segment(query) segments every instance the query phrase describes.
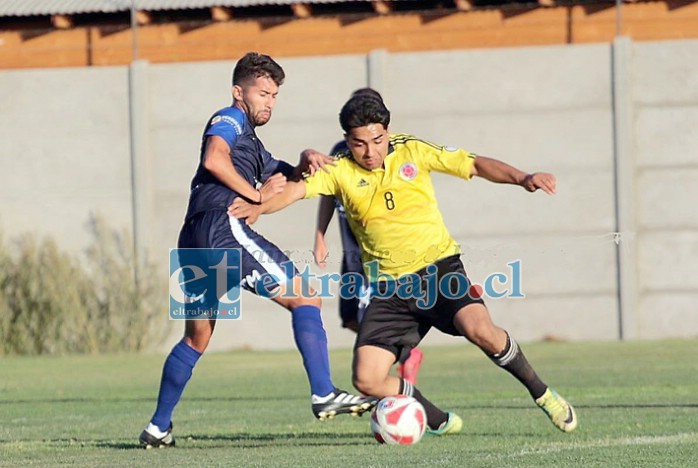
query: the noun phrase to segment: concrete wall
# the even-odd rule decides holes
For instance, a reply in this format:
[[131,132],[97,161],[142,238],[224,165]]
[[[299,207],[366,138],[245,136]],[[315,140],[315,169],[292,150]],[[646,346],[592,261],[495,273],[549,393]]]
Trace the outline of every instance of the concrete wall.
[[66,249],[75,250],[82,248],[87,238],[85,224],[90,210],[101,210],[115,226],[131,228],[131,180],[128,107],[128,69],[121,67],[76,70],[62,69],[0,72],[0,170],[3,182],[0,187],[0,227],[9,238],[27,232],[54,236]]
[[698,332],[698,210],[698,110],[698,72],[695,58],[698,51],[698,44],[692,40],[673,43],[668,55],[661,42],[635,45],[632,72],[635,78],[632,89],[634,112],[636,200],[638,277],[638,328],[640,336],[655,338],[666,336],[695,336]]
[[[477,282],[521,259],[525,299],[489,301],[494,320],[524,342],[549,337],[576,340],[607,340],[624,338],[648,338],[697,336],[698,262],[698,223],[693,202],[698,199],[698,73],[698,41],[669,41],[653,43],[610,44],[416,53],[353,55],[279,60],[288,74],[271,123],[258,132],[273,154],[294,163],[303,147],[329,149],[341,135],[336,113],[352,90],[369,84],[381,90],[394,115],[391,129],[505,160],[527,171],[546,170],[558,175],[558,194],[553,197],[478,180],[467,182],[436,174],[439,202],[452,233],[463,244],[465,267]],[[134,218],[150,258],[160,262],[166,275],[167,248],[174,247],[186,205],[189,182],[197,163],[201,131],[210,113],[230,103],[230,75],[234,62],[152,65],[141,63],[131,71],[123,67],[0,72],[0,170],[6,182],[0,186],[0,225],[7,238],[30,232],[55,236],[66,249],[79,253],[90,239],[84,225],[91,210],[107,215],[115,227],[133,229]],[[212,346],[217,350],[243,346],[281,348],[293,346],[288,313],[247,293],[243,298],[243,320],[219,324]],[[262,220],[256,227],[301,263],[310,263],[316,203],[311,199]],[[338,328],[337,303],[327,300],[324,315],[331,346],[350,346],[354,335]],[[339,269],[340,244],[335,228],[331,226],[332,269]],[[129,96],[133,96],[137,126],[129,126]],[[454,341],[435,332],[426,340],[431,344]],[[136,214],[132,209],[132,178],[138,181]],[[627,110],[619,111],[619,95],[627,97]],[[618,258],[632,271],[619,275]],[[135,135],[133,148],[136,164],[132,164],[130,134]],[[614,66],[620,58],[629,64],[625,69]],[[616,236],[619,226],[632,228]],[[619,224],[618,212],[630,221]],[[163,297],[163,322],[167,314]]]

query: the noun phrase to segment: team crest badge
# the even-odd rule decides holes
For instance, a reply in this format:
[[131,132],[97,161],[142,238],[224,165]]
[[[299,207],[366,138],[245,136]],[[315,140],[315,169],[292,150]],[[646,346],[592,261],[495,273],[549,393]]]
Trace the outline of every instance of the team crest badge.
[[400,177],[405,180],[409,181],[413,180],[416,176],[418,171],[416,165],[410,162],[406,162],[400,166],[399,173]]

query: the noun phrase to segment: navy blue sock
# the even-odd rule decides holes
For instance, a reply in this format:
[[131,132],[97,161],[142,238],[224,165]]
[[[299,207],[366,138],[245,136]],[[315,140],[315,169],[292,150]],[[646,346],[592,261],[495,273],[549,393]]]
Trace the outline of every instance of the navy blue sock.
[[324,396],[334,391],[334,386],[331,380],[328,349],[326,333],[322,322],[320,308],[310,305],[303,305],[292,310],[292,324],[296,345],[302,356],[304,365],[310,384],[311,393],[320,396]]
[[201,354],[182,340],[175,345],[164,363],[159,392],[156,411],[150,421],[163,431],[166,431],[170,424],[173,411],[180,399],[186,384],[191,376],[194,367]]

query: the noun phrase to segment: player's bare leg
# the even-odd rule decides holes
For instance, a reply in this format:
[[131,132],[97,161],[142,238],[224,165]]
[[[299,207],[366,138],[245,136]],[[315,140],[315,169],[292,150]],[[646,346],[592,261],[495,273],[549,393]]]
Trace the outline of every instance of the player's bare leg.
[[453,434],[460,431],[462,427],[462,420],[454,413],[442,411],[422,395],[420,391],[409,382],[390,375],[390,370],[397,357],[392,352],[377,346],[365,345],[357,348],[354,353],[353,370],[353,382],[356,389],[365,394],[380,398],[397,394],[402,394],[413,397],[424,406],[427,416],[427,422],[430,434],[435,435]]
[[353,383],[356,389],[362,393],[380,398],[393,395],[400,393],[400,379],[390,375],[390,370],[395,361],[395,356],[392,352],[380,347],[367,345],[361,346],[355,350],[353,362]]
[[207,348],[215,328],[216,323],[216,319],[211,319],[207,320],[185,320],[185,327],[184,340],[187,344],[200,353],[203,353]]
[[525,386],[538,406],[543,410],[557,428],[564,432],[571,432],[576,428],[577,424],[576,414],[573,407],[540,379],[526,358],[516,341],[512,339],[506,331],[494,325],[487,309],[484,304],[474,303],[461,308],[454,318],[454,324],[457,330],[470,341],[479,347],[497,365],[509,372]]

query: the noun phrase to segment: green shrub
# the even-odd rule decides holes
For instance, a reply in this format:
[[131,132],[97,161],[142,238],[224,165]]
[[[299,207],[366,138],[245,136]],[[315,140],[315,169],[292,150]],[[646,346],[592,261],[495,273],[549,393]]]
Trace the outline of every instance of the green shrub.
[[100,217],[91,217],[89,225],[93,240],[84,257],[72,256],[60,250],[51,238],[40,240],[29,234],[15,242],[17,248],[12,250],[0,236],[0,354],[40,354],[95,353],[137,351],[159,344],[167,332],[162,326],[163,320],[155,320],[166,313],[167,276],[157,273],[156,266],[142,261],[138,269],[129,235],[111,230]]

